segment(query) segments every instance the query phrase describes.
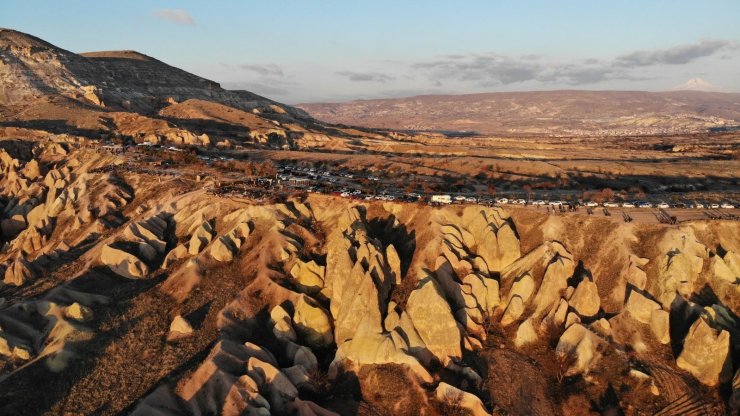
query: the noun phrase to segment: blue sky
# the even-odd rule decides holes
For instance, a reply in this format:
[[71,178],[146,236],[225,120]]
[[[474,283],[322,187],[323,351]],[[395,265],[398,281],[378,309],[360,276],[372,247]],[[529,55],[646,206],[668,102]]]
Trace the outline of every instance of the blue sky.
[[625,0],[517,1],[350,0],[170,1],[0,1],[0,26],[23,31],[75,52],[127,49],[137,50],[231,88],[247,89],[287,103],[407,96],[419,94],[558,89],[601,89],[668,90],[697,76],[726,91],[740,91],[740,1]]

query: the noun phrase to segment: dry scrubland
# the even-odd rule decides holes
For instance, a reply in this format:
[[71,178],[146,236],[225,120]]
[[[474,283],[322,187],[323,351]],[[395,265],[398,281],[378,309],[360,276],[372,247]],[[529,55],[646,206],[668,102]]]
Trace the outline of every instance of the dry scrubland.
[[[648,137],[525,138],[453,137],[328,125],[303,112],[245,91],[225,91],[216,84],[132,51],[74,54],[20,32],[0,30],[0,375],[0,414],[310,415],[661,414],[727,414],[740,410],[740,221],[695,220],[673,225],[616,222],[599,216],[543,214],[540,210],[459,205],[438,208],[418,203],[362,202],[319,194],[291,193],[249,184],[250,197],[243,197],[246,175],[267,179],[280,164],[376,175],[379,190],[420,187],[455,192],[551,192],[555,196],[609,187],[631,193],[680,193],[683,197],[726,198],[738,190],[738,134],[698,133]],[[164,147],[121,146],[147,142]]]

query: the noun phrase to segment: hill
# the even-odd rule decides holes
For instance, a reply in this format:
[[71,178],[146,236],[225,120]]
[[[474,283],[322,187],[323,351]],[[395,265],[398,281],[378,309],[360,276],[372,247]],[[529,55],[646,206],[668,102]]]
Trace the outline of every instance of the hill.
[[341,103],[311,103],[297,105],[313,116],[325,122],[406,130],[466,131],[492,135],[555,135],[562,136],[670,134],[705,131],[740,124],[740,94],[688,91],[658,92],[624,91],[541,91],[535,92],[490,93],[462,95],[429,95],[392,99],[359,100]]

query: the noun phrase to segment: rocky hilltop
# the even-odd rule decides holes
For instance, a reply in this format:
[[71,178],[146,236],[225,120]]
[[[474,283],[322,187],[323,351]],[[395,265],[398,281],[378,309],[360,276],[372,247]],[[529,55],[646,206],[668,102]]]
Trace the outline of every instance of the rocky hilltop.
[[394,99],[361,100],[338,103],[314,103],[297,105],[315,117],[326,122],[407,130],[431,130],[455,132],[472,132],[485,135],[604,136],[669,134],[696,132],[704,132],[710,129],[734,128],[740,125],[740,94],[695,91],[651,92],[629,91],[542,91],[535,92],[491,93],[463,95],[431,95]]
[[261,206],[248,199],[222,198],[203,191],[207,184],[186,181],[182,176],[110,169],[126,163],[126,156],[78,146],[71,140],[33,143],[27,154],[11,148],[0,152],[2,228],[0,311],[0,410],[5,414],[349,414],[585,414],[608,412],[676,414],[693,409],[702,414],[722,414],[738,407],[740,227],[732,221],[693,221],[677,227],[614,223],[602,218],[548,216],[531,210],[460,206],[441,208],[394,202],[360,203],[321,195]]
[[[57,47],[30,35],[8,29],[0,29],[0,47],[2,62],[0,69],[0,101],[5,106],[28,104],[28,100],[68,98],[76,104],[91,105],[96,107],[149,112],[161,107],[166,100],[183,101],[189,99],[204,99],[218,102],[248,111],[261,108],[266,109],[278,103],[246,91],[229,91],[222,89],[218,83],[196,76],[134,51],[116,51],[76,54]],[[304,112],[284,105],[283,111],[298,117],[306,117]]]

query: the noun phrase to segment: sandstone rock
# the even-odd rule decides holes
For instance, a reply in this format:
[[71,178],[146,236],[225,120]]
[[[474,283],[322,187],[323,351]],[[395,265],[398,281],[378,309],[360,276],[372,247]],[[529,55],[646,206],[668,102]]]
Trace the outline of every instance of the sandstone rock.
[[39,164],[36,159],[31,159],[24,167],[21,172],[26,178],[31,179],[35,179],[41,176],[41,172]]
[[5,270],[4,279],[4,283],[8,285],[20,286],[35,278],[35,272],[31,269],[31,265],[21,256],[18,256],[14,262]]
[[436,282],[429,278],[425,281],[420,282],[420,286],[412,292],[408,300],[406,310],[413,323],[413,325],[429,351],[445,365],[452,357],[461,357],[461,336],[449,305],[443,296]]
[[281,414],[286,414],[289,408],[289,404],[298,396],[298,391],[287,376],[278,369],[269,363],[260,360],[254,357],[250,357],[247,363],[247,375],[258,383],[261,389],[267,392],[267,398],[270,404],[271,411]]
[[102,264],[108,266],[115,273],[123,277],[134,279],[145,277],[149,273],[148,266],[135,256],[122,250],[114,248],[108,245],[104,245],[101,252],[100,260]]
[[577,313],[571,312],[567,314],[565,324],[565,328],[568,328],[574,324],[582,322],[580,318]]
[[583,279],[578,285],[572,296],[568,301],[569,305],[572,306],[581,317],[590,317],[594,316],[598,313],[600,306],[600,300],[597,287],[595,283],[587,279]]
[[386,247],[386,258],[392,274],[394,279],[395,284],[400,284],[402,276],[401,275],[401,266],[400,259],[397,252],[392,244],[391,244]]
[[29,348],[27,347],[18,345],[13,348],[13,356],[18,359],[25,361],[27,361],[31,359],[31,352]]
[[534,329],[534,325],[532,319],[528,319],[519,326],[517,331],[514,343],[517,347],[521,347],[529,344],[537,342],[538,336]]
[[661,305],[656,302],[647,298],[636,290],[632,290],[625,305],[625,310],[629,312],[632,316],[640,322],[649,325],[653,311],[661,309]]
[[682,350],[676,362],[679,367],[689,372],[702,383],[709,386],[713,386],[726,381],[731,377],[732,361],[730,353],[730,334],[726,330],[718,331],[710,327],[702,317],[694,322],[685,338]]
[[312,295],[320,292],[324,285],[325,268],[323,266],[319,266],[315,261],[304,262],[297,260],[290,270],[291,275],[299,287],[307,293]]
[[8,341],[3,335],[4,334],[0,334],[0,355],[8,357],[12,357],[12,349],[9,342]]
[[170,340],[174,340],[182,338],[189,336],[193,333],[193,329],[190,323],[184,318],[180,315],[176,315],[170,325],[169,332],[167,339]]
[[211,242],[213,235],[213,230],[209,221],[205,221],[197,228],[196,228],[191,237],[188,250],[191,255],[195,255],[199,253],[203,250],[203,248]]
[[339,374],[340,370],[351,371],[360,369],[366,365],[384,364],[391,363],[405,366],[421,380],[428,383],[433,380],[429,373],[414,356],[409,355],[410,351],[417,349],[422,350],[423,342],[414,328],[408,315],[404,312],[401,316],[401,328],[408,337],[408,341],[396,330],[391,331],[390,335],[376,332],[369,326],[361,326],[353,339],[341,343],[329,368],[329,377],[333,379]]
[[329,346],[333,341],[332,326],[329,317],[325,311],[306,296],[300,296],[294,307],[295,310],[293,318],[295,328],[309,346],[319,348]]
[[470,393],[466,392],[444,382],[440,382],[435,391],[435,397],[441,402],[453,408],[460,408],[469,414],[475,416],[487,416],[491,414],[486,411],[485,407],[480,399]]
[[285,309],[282,306],[278,305],[271,310],[270,315],[272,321],[274,325],[273,332],[278,339],[294,342],[297,340],[297,336],[293,327],[293,323],[292,319]]
[[693,233],[685,233],[681,230],[677,230],[681,235],[666,234],[666,238],[670,238],[672,243],[671,249],[658,262],[659,273],[657,277],[659,288],[655,294],[657,299],[663,304],[669,304],[677,292],[684,297],[688,298],[694,290],[694,284],[703,267],[704,260],[707,256],[707,248],[697,240]]
[[64,309],[64,313],[66,317],[80,322],[85,322],[91,320],[93,316],[93,313],[91,309],[78,303],[79,302],[75,302]]
[[561,336],[556,348],[556,354],[569,365],[565,375],[573,375],[582,373],[586,373],[597,363],[601,356],[601,350],[605,344],[603,340],[579,323],[570,326]]
[[508,304],[501,321],[502,325],[508,325],[517,320],[523,314],[525,306],[534,293],[535,289],[535,283],[530,274],[526,273],[514,282],[510,291]]
[[188,248],[183,245],[184,244],[180,244],[176,246],[176,247],[169,251],[163,262],[161,267],[166,269],[170,267],[175,262],[188,256]]
[[609,337],[612,333],[611,326],[608,320],[602,318],[591,324],[590,329],[591,329],[603,337]]
[[221,236],[211,245],[210,252],[211,257],[220,262],[224,262],[231,261],[235,252],[237,251],[237,247],[235,245],[233,240],[228,236]]
[[670,343],[669,320],[669,313],[661,309],[659,310],[654,310],[651,312],[650,325],[652,331],[658,341],[663,344],[666,344]]
[[40,225],[41,221],[46,217],[45,212],[46,208],[44,204],[40,204],[30,210],[26,216],[26,221],[29,226],[33,226]]

